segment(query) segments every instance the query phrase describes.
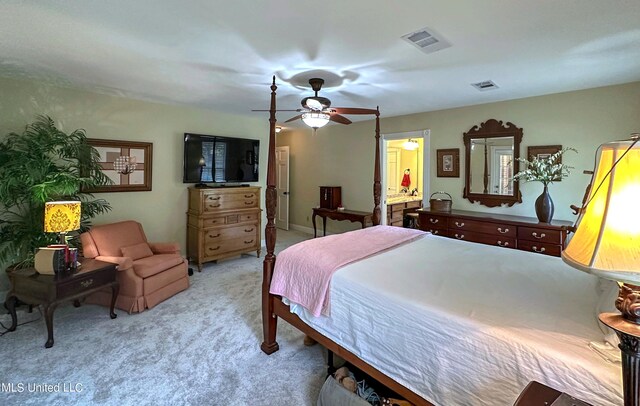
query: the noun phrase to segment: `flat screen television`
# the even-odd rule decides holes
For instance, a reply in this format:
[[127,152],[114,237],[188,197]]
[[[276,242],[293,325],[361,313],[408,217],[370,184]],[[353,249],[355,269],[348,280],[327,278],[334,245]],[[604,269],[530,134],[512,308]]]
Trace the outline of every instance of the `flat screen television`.
[[[257,182],[259,174],[259,140],[230,137],[184,133],[184,168],[183,183],[224,183],[247,182]],[[200,170],[202,166],[202,177]]]

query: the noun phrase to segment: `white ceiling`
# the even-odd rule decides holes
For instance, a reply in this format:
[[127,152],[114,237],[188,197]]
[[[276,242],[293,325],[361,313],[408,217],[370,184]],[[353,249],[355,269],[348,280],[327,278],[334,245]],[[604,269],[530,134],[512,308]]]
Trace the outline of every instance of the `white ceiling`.
[[[33,78],[65,86],[77,87],[133,98],[197,106],[228,112],[251,115],[250,109],[268,108],[270,78],[276,74],[280,108],[298,108],[300,99],[312,92],[301,87],[309,77],[319,76],[328,81],[320,94],[331,99],[334,107],[379,107],[383,117],[616,84],[640,80],[640,0],[345,0],[280,0],[258,1],[169,0],[39,1],[3,0],[0,4],[0,76]],[[402,40],[400,36],[428,26],[443,36],[452,47],[427,55]],[[501,88],[481,93],[469,84],[491,79]]]

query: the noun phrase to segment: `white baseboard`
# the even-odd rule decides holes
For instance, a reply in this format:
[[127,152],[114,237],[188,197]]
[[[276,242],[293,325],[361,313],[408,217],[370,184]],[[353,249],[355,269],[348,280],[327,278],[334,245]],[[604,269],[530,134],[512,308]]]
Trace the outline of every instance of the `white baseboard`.
[[301,232],[307,234],[313,235],[313,228],[295,224],[290,223],[289,226],[290,229]]

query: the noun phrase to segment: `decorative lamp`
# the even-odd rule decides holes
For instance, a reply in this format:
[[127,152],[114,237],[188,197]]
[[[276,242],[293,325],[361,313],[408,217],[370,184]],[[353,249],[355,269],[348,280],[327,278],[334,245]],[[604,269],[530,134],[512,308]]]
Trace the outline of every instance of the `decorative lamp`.
[[616,307],[621,313],[602,313],[599,317],[600,321],[614,330],[620,339],[619,347],[622,353],[622,365],[625,406],[640,406],[640,214],[637,207],[640,197],[640,147],[638,134],[634,134],[630,140],[607,143],[599,147],[595,170],[588,198],[581,208],[574,235],[567,247],[562,253],[562,259],[571,266],[607,279],[616,280],[620,285],[619,295],[615,303]]
[[57,201],[55,202],[49,202],[45,203],[44,227],[44,232],[55,233],[59,233],[60,243],[66,245],[65,237],[67,232],[77,230],[80,228],[81,211],[81,201]]
[[403,149],[408,150],[415,150],[419,148],[419,144],[417,140],[411,139],[410,139],[404,143],[403,144]]
[[329,122],[330,118],[330,114],[322,112],[317,112],[312,112],[302,113],[302,119],[304,123],[311,127],[315,130],[324,126]]
[[206,184],[202,182],[203,171],[206,166],[205,158],[201,157],[199,160],[198,164],[200,173],[199,176],[199,181],[200,182],[195,185],[196,188],[200,188],[207,187],[207,185]]
[[282,127],[281,126],[277,126],[276,125],[275,130],[276,133],[280,133],[282,131]]

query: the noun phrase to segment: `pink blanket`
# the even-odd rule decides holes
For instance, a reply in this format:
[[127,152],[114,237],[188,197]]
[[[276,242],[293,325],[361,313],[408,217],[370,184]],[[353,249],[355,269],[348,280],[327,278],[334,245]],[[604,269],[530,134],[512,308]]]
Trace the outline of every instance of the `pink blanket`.
[[277,258],[270,288],[270,293],[286,297],[290,300],[303,306],[317,317],[322,314],[329,315],[329,288],[332,275],[340,268],[353,262],[363,259],[417,238],[426,233],[419,230],[385,226],[376,226],[370,228],[308,240],[292,246],[282,251]]

